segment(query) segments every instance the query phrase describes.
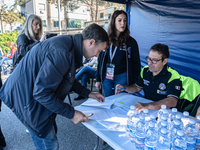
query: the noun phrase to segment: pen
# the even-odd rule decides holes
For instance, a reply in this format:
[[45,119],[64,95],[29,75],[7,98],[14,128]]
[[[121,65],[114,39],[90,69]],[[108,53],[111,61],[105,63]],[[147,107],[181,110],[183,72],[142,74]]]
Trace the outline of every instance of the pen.
[[89,117],[93,115],[93,113],[92,113],[88,115],[86,116]]
[[[118,90],[126,90],[126,88],[118,88]],[[111,88],[114,90],[115,90],[115,88]]]

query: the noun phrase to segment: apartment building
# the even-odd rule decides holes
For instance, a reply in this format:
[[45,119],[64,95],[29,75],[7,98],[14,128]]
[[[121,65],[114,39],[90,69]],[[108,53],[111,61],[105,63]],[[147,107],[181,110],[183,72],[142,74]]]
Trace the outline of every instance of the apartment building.
[[[43,24],[44,31],[58,31],[59,29],[58,10],[58,6],[54,4],[50,4],[47,0],[27,0],[26,2],[21,5],[21,9],[22,13],[24,13],[26,17],[30,15],[31,14],[35,14],[41,17]],[[65,30],[71,28],[84,28],[84,23],[85,21],[89,21],[89,13],[87,10],[87,6],[83,4],[78,4],[79,7],[75,10],[72,11],[68,8],[61,7],[59,14],[60,15],[61,25],[61,30]]]

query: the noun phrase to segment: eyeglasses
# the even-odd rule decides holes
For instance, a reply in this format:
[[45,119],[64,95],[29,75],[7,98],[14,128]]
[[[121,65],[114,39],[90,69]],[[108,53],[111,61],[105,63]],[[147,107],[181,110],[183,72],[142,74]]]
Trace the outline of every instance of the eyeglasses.
[[148,63],[150,61],[154,64],[158,63],[157,62],[162,60],[162,62],[165,58],[160,59],[158,60],[154,59],[150,59],[147,55],[146,58],[145,58]]

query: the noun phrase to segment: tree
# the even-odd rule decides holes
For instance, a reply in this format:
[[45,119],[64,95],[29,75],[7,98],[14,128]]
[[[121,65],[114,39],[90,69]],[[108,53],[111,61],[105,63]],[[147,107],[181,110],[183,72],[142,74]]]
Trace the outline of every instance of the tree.
[[[125,5],[116,3],[109,2],[98,0],[89,0],[91,1],[87,0],[79,0],[82,2],[87,5],[90,9],[90,14],[92,21],[97,21],[98,10],[98,6],[110,7],[113,6],[117,8],[115,9],[124,9],[125,7]],[[95,7],[94,5],[95,3]]]
[[12,33],[12,25],[14,22],[18,22],[23,23],[25,22],[25,17],[21,16],[22,15],[16,12],[15,13],[13,9],[9,11],[5,13],[5,14],[2,19],[2,20],[10,25],[10,30]]
[[[79,3],[75,0],[60,0],[60,4],[62,8],[63,7],[65,11],[64,10],[65,14],[64,12],[65,23],[66,30],[67,28],[67,15],[68,11],[67,13],[67,8],[71,10],[69,11],[72,11],[80,7],[77,5]],[[48,2],[49,3],[57,5],[57,0],[47,0]]]
[[4,33],[3,26],[3,16],[4,16],[6,12],[5,13],[6,5],[4,4],[3,3],[0,9],[0,17],[1,25],[1,29],[2,33]]
[[[27,1],[25,0],[16,0],[14,4],[8,8],[5,4],[3,4],[0,11],[2,12],[0,12],[1,16],[0,15],[1,19],[1,24],[3,20],[5,22],[9,24],[10,24],[10,30],[12,33],[12,25],[14,22],[18,22],[23,23],[25,22],[25,17],[21,16],[21,15],[17,9],[17,5],[22,3],[23,2]],[[1,26],[2,28],[2,32],[3,30],[3,26]]]

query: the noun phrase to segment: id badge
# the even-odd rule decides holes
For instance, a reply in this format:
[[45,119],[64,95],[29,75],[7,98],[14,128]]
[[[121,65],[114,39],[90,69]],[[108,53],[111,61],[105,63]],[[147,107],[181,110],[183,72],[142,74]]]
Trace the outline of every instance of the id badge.
[[113,80],[114,78],[114,71],[115,65],[113,64],[107,64],[106,78],[109,79]]

